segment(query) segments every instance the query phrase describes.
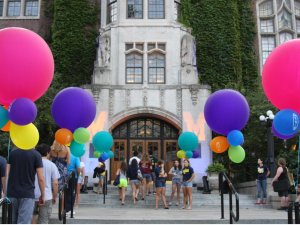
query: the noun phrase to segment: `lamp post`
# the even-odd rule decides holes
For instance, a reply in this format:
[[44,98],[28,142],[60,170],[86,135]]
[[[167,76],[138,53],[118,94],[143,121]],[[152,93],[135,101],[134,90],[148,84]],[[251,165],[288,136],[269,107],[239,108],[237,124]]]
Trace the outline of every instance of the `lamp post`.
[[270,170],[270,177],[274,177],[275,175],[275,166],[274,147],[274,137],[272,133],[272,123],[275,116],[271,110],[268,110],[266,113],[266,117],[265,115],[261,115],[259,118],[260,121],[265,125],[266,125],[267,129],[267,165]]

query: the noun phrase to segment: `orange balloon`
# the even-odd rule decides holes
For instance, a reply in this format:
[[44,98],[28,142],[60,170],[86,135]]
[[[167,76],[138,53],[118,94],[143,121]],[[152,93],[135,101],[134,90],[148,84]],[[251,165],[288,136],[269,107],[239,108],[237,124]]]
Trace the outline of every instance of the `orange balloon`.
[[220,136],[216,137],[210,142],[210,147],[212,151],[219,154],[224,152],[229,148],[229,144],[226,137]]
[[59,143],[63,145],[67,145],[67,144],[71,143],[71,142],[73,139],[73,135],[71,131],[65,128],[60,128],[62,129],[57,130],[55,134],[55,140]]
[[6,125],[5,126],[0,129],[5,132],[9,132],[10,130],[11,121],[8,121]]

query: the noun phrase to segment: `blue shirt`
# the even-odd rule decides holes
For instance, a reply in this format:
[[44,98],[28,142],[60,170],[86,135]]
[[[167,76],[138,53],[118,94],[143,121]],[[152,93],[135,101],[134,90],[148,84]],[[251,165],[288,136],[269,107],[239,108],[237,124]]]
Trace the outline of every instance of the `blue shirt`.
[[68,174],[70,174],[73,170],[75,173],[75,177],[77,177],[77,169],[80,168],[80,162],[79,158],[74,156],[71,154],[70,160],[70,164],[68,166]]

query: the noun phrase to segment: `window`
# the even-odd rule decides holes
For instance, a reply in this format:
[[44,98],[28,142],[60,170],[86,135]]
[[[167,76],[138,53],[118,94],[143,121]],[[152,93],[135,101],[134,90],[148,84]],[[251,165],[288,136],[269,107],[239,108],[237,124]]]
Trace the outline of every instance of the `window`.
[[294,2],[295,12],[296,16],[300,16],[300,1],[296,1]]
[[296,21],[297,33],[300,33],[300,19],[297,19]]
[[181,12],[181,5],[180,1],[174,1],[174,19],[178,21],[180,20]]
[[3,16],[3,0],[0,0],[0,16]]
[[143,57],[141,54],[137,53],[131,53],[126,55],[126,83],[133,84],[141,84],[143,80]]
[[261,32],[266,33],[270,33],[274,32],[274,28],[273,19],[269,19],[271,20],[261,20],[260,23]]
[[134,47],[133,43],[127,43],[126,46],[126,51],[131,50],[129,49],[133,49],[133,45]]
[[289,40],[293,39],[293,35],[291,33],[285,32],[284,33],[280,33],[280,44],[281,44]]
[[136,49],[137,49],[141,51],[145,50],[144,49],[144,44],[142,43],[136,43],[136,47],[135,45]]
[[273,1],[271,0],[264,2],[260,4],[259,9],[259,15],[262,16],[269,16],[273,14]]
[[115,22],[117,19],[117,0],[108,0],[107,9],[107,24],[112,23],[110,22]]
[[38,16],[39,2],[38,0],[26,0],[25,5],[25,16]]
[[148,71],[149,83],[152,83],[161,84],[165,83],[165,55],[160,53],[155,53],[157,52],[150,54],[148,57]]
[[267,58],[272,51],[275,47],[275,38],[273,37],[262,37],[262,56],[263,64],[264,64]]
[[127,12],[127,17],[133,19],[142,19],[143,17],[143,0],[126,0],[128,1]]
[[164,14],[165,8],[164,10],[165,5],[164,0],[148,0],[148,18],[151,19],[164,19]]
[[278,20],[279,29],[283,29],[288,28],[292,29],[292,15],[285,10],[283,10],[280,14],[279,12],[278,18],[279,22]]
[[8,2],[7,15],[11,17],[14,16],[20,16],[21,2],[20,0],[9,0]]
[[149,43],[148,46],[148,51],[149,51],[156,48],[156,44],[154,43]]

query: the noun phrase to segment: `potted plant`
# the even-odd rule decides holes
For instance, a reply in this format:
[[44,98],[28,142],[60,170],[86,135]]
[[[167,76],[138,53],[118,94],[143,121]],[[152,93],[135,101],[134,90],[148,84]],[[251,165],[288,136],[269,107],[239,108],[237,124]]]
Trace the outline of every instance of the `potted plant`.
[[208,175],[208,179],[210,187],[213,190],[217,190],[219,185],[219,180],[218,182],[219,177],[219,173],[222,172],[226,171],[226,170],[223,164],[216,161],[216,162],[213,163],[209,165],[206,171]]

